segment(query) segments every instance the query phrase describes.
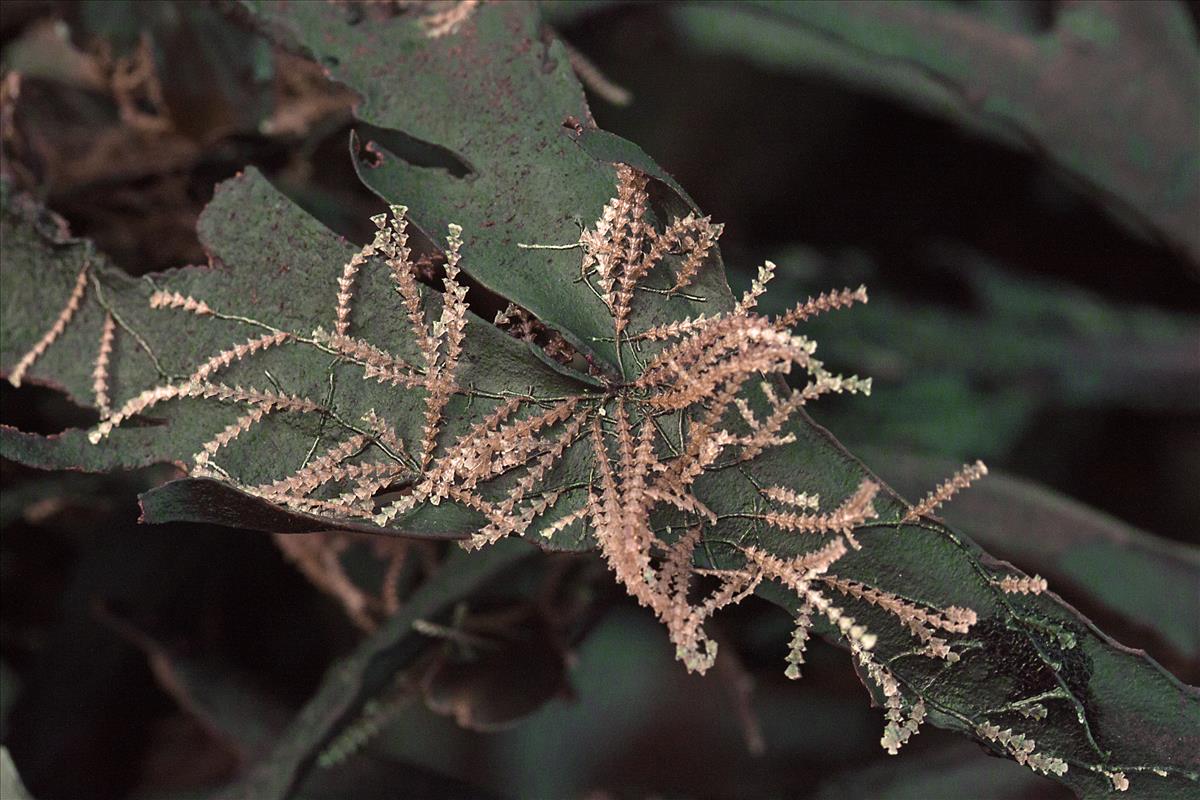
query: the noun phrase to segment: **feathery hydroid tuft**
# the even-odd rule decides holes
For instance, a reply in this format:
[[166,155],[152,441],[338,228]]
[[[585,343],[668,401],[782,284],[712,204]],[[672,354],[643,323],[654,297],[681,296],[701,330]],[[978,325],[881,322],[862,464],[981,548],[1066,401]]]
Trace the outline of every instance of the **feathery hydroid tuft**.
[[[211,477],[295,511],[401,533],[417,514],[450,503],[477,519],[461,545],[472,550],[514,535],[552,538],[581,530],[592,539],[619,583],[663,623],[677,656],[689,671],[704,672],[713,666],[718,647],[705,628],[715,614],[773,581],[795,594],[795,628],[785,656],[787,677],[798,677],[812,627],[819,622],[841,640],[884,699],[883,748],[895,753],[916,731],[927,708],[874,653],[887,624],[913,639],[913,655],[956,662],[962,649],[956,639],[977,623],[974,611],[954,606],[940,608],[849,576],[855,552],[872,546],[864,527],[916,521],[987,472],[981,463],[966,467],[899,519],[879,520],[882,486],[868,478],[839,492],[815,492],[802,475],[754,484],[755,506],[730,515],[712,495],[713,475],[753,475],[762,456],[797,439],[800,410],[827,393],[870,393],[871,379],[833,374],[816,356],[816,343],[791,329],[814,316],[868,301],[865,288],[838,290],[807,299],[776,318],[756,310],[776,267],[767,261],[749,291],[727,310],[656,323],[638,331],[640,289],[654,291],[671,303],[697,300],[681,292],[697,285],[715,250],[722,226],[693,213],[655,225],[650,219],[648,178],[630,166],[619,165],[615,195],[580,238],[580,271],[610,316],[618,367],[574,392],[548,398],[507,386],[480,390],[462,370],[470,358],[462,228],[449,225],[439,303],[433,301],[413,258],[403,205],[376,217],[373,241],[330,270],[329,317],[296,331],[224,313],[201,298],[156,288],[146,300],[151,307],[254,328],[249,337],[197,362],[185,378],[142,389],[114,407],[88,437],[97,444],[127,421],[167,401],[207,401],[232,407],[231,418],[194,455],[193,474]],[[253,385],[255,372],[241,363],[283,346],[318,350],[360,379],[412,397],[420,410],[420,424],[400,427],[374,408],[346,419],[336,402],[286,392],[263,370],[271,385]],[[355,623],[367,629],[400,603],[395,587],[406,550],[388,551],[385,592],[367,597],[340,569],[341,537],[281,539],[280,545],[312,581],[340,600]],[[258,429],[301,414],[320,417],[322,428],[302,462],[250,479],[227,466]],[[369,270],[383,270],[397,301],[395,315],[406,329],[403,352],[357,328],[368,316],[361,295]],[[548,339],[545,326],[514,304],[497,316],[496,324],[535,345]],[[111,402],[108,363],[115,323],[109,317],[96,361],[94,391],[102,410]],[[706,536],[716,530],[735,532],[719,568],[697,568],[707,557]],[[83,295],[78,287],[51,333],[26,360],[31,364],[69,322]],[[1013,577],[996,580],[998,591],[1034,593],[1045,587],[1039,578]],[[767,534],[790,554],[767,550],[760,537]]]

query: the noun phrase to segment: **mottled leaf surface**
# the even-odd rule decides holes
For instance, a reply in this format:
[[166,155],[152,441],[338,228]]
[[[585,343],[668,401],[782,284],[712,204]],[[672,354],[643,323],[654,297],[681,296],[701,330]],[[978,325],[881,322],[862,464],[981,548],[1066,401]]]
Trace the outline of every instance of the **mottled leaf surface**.
[[[518,244],[561,245],[577,242],[581,227],[595,220],[613,192],[613,160],[627,161],[670,185],[675,183],[635,146],[615,136],[596,132],[581,87],[570,67],[564,46],[542,29],[539,18],[520,2],[483,6],[455,35],[429,39],[420,25],[402,16],[383,24],[349,23],[344,9],[332,3],[248,3],[256,18],[327,66],[332,77],[358,91],[364,100],[356,112],[360,120],[450,152],[469,172],[459,178],[445,168],[415,165],[390,152],[388,138],[373,142],[383,154],[382,164],[359,168],[362,179],[390,202],[406,203],[415,224],[436,236],[450,221],[463,226],[466,250],[474,255],[468,272],[488,288],[521,304],[584,350],[614,363],[611,317],[585,283],[563,278],[578,273],[579,252],[520,248]],[[671,300],[668,318],[727,308],[731,298],[720,270],[713,269],[692,294],[708,297],[696,305],[679,296]],[[686,201],[670,198],[672,210],[687,210]]]
[[[1052,585],[1066,584],[1074,594],[1121,617],[1137,628],[1153,631],[1184,660],[1200,668],[1200,632],[1194,622],[1200,618],[1200,548],[1154,536],[1034,483],[1011,475],[991,474],[988,479],[940,512],[948,524],[969,534],[976,542],[1030,572],[1037,571],[1051,579]],[[870,459],[898,490],[916,493],[954,466],[946,460],[909,454],[868,451]]]
[[[8,204],[3,220],[5,241],[3,365],[7,371],[42,336],[68,295],[80,269],[88,263],[88,286],[80,308],[60,339],[33,365],[26,379],[58,385],[80,406],[94,403],[92,371],[106,311],[118,321],[110,370],[114,408],[152,386],[179,383],[209,357],[276,327],[305,337],[321,324],[330,329],[336,294],[336,276],[354,250],[276,191],[258,172],[252,170],[222,187],[199,222],[213,264],[133,279],[111,266],[84,241],[48,239],[27,223],[29,210]],[[4,455],[34,466],[98,471],[171,461],[187,467],[197,451],[245,410],[199,398],[181,398],[150,408],[143,423],[120,426],[98,446],[80,429],[47,438],[3,429]],[[421,439],[421,398],[363,378],[361,368],[350,370],[319,348],[293,342],[240,361],[213,377],[223,383],[268,388],[316,399],[353,426],[370,408],[397,424],[397,434],[409,443]],[[277,412],[222,452],[223,466],[247,483],[269,482],[302,465],[311,448],[330,445],[345,435],[320,414]],[[523,344],[478,320],[469,326],[459,380],[474,391],[491,395],[536,386],[543,395],[588,389],[546,365]],[[363,271],[357,333],[376,342],[408,342],[411,338],[383,268]],[[160,490],[147,499],[150,519],[188,519],[229,523],[233,520],[213,494],[211,484],[188,482],[208,499],[186,498],[186,486]],[[148,297],[160,289],[198,298],[236,319],[217,319],[173,309],[151,309]],[[471,514],[440,513],[435,520],[414,522],[424,533],[460,535],[479,526]],[[486,412],[488,401],[470,396],[453,400],[447,432],[462,431]],[[325,526],[297,520],[264,520],[256,525],[271,530],[317,530]]]

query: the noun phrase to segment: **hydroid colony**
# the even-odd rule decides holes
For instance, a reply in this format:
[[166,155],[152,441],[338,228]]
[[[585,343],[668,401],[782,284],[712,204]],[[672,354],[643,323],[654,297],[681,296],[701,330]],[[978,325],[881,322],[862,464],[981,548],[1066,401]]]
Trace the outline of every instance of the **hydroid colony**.
[[[404,532],[409,515],[447,502],[471,510],[481,522],[462,545],[475,550],[512,535],[549,539],[573,527],[585,529],[621,585],[663,623],[686,669],[702,673],[713,665],[717,648],[704,627],[713,614],[748,597],[766,581],[781,584],[795,595],[795,628],[786,659],[788,677],[798,677],[811,627],[820,618],[844,642],[884,702],[886,725],[881,744],[892,754],[915,733],[927,710],[919,697],[909,695],[884,662],[872,654],[879,636],[861,618],[884,612],[913,639],[917,654],[951,663],[960,659],[954,641],[978,622],[971,608],[932,608],[881,587],[839,575],[835,567],[849,552],[866,547],[854,530],[879,516],[875,502],[881,487],[869,479],[832,502],[801,486],[759,485],[757,507],[743,517],[796,543],[796,555],[782,556],[752,543],[738,546],[735,567],[698,568],[698,553],[718,516],[696,492],[704,475],[748,463],[795,438],[788,425],[804,405],[828,393],[870,392],[870,380],[831,374],[814,355],[816,344],[791,328],[818,314],[867,301],[864,287],[821,294],[772,319],[755,310],[775,267],[767,262],[749,291],[730,310],[635,329],[635,301],[651,274],[669,277],[665,295],[680,293],[696,282],[715,247],[722,227],[692,213],[656,228],[650,213],[646,175],[618,164],[615,195],[575,245],[581,253],[580,274],[610,315],[619,371],[600,371],[570,396],[484,398],[458,380],[470,315],[461,276],[462,230],[450,225],[439,303],[429,303],[410,249],[403,206],[375,219],[376,237],[341,267],[331,294],[331,321],[309,331],[285,330],[225,313],[201,298],[157,290],[148,299],[152,309],[254,323],[258,334],[198,362],[187,379],[153,386],[115,405],[107,376],[115,329],[107,319],[95,358],[93,391],[102,420],[88,437],[97,446],[127,421],[175,399],[199,398],[236,407],[240,414],[194,453],[190,473],[223,481],[278,505],[325,518],[372,523],[383,531]],[[275,387],[228,385],[219,373],[262,352],[286,347],[313,347],[361,370],[361,378],[421,396],[424,412],[419,438],[405,442],[393,421],[371,408],[357,420],[335,419],[342,438],[268,483],[246,481],[225,466],[224,454],[271,414],[334,414],[319,398],[288,394]],[[340,599],[355,622],[368,629],[397,605],[395,583],[406,552],[403,539],[379,552],[389,566],[378,598],[364,593],[344,574],[338,559],[346,540],[334,537],[319,546],[281,535],[280,544],[316,584]],[[362,270],[386,269],[411,337],[401,353],[362,338],[355,330],[354,309]],[[1036,770],[1062,773],[1067,764],[1037,751],[1020,733],[990,728],[978,731]],[[916,521],[987,472],[976,462],[939,487],[895,523]],[[15,383],[69,323],[87,287],[87,266],[59,319],[9,376]],[[490,405],[466,431],[450,436],[446,425],[456,394]],[[588,479],[580,486],[550,480],[569,453],[586,459]],[[541,325],[515,305],[497,319],[512,335],[529,336]],[[1029,593],[1044,590],[1042,579],[1014,577],[996,583],[1001,591]],[[780,376],[802,374],[790,389]]]

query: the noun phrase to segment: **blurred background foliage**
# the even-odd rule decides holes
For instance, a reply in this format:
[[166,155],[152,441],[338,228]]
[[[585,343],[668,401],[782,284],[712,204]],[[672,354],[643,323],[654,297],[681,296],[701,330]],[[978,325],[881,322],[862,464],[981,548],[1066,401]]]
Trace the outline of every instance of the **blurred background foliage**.
[[[831,286],[868,284],[872,303],[810,326],[829,365],[875,377],[874,395],[823,400],[812,414],[889,483],[913,498],[959,463],[982,456],[998,473],[947,508],[946,521],[1050,585],[1125,645],[1143,648],[1186,682],[1200,682],[1200,250],[1200,64],[1196,5],[1023,2],[651,4],[577,1],[545,4],[547,24],[576,51],[598,125],[639,144],[726,228],[721,247],[735,292],[747,287],[764,258],[780,265],[769,301],[781,307]],[[461,610],[465,630],[486,638],[497,607],[521,620],[486,670],[456,668],[453,638],[421,675],[423,691],[380,700],[382,732],[363,750],[311,771],[299,797],[393,796],[399,784],[415,796],[1064,797],[1062,788],[946,733],[928,728],[895,760],[878,749],[878,719],[839,650],[818,643],[799,685],[781,675],[788,619],[756,601],[721,622],[723,657],[709,679],[684,675],[659,632],[586,558],[515,566],[504,595]],[[136,493],[164,480],[161,469],[104,477],[39,473],[1,463],[0,733],[33,797],[199,797],[243,773],[361,633],[260,534],[183,524],[138,527]],[[0,6],[3,172],[134,274],[205,261],[193,227],[215,184],[251,163],[333,230],[360,241],[379,202],[357,182],[348,149],[355,95],[325,79],[321,66],[275,48],[250,30],[230,3],[8,1]],[[47,389],[2,387],[2,422],[45,433],[90,423],[90,416]],[[544,636],[546,588],[578,585],[569,616]],[[437,162],[417,142],[388,145],[416,163]]]

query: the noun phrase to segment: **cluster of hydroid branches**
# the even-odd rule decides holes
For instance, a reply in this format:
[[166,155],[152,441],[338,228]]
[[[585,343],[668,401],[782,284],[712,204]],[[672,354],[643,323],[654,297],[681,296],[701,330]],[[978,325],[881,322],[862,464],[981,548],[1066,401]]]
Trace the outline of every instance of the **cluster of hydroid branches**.
[[[107,373],[116,328],[106,321],[95,364],[93,392],[103,419],[88,437],[99,446],[123,424],[165,402],[187,398],[229,405],[231,420],[193,453],[191,475],[213,478],[295,511],[404,534],[413,515],[447,503],[472,511],[479,523],[462,543],[471,550],[513,535],[552,539],[574,527],[590,536],[620,584],[662,621],[686,669],[702,673],[713,665],[717,648],[704,626],[718,610],[742,601],[765,582],[776,582],[795,594],[795,628],[786,659],[788,677],[799,677],[810,629],[819,618],[844,641],[883,699],[887,723],[881,744],[893,754],[917,729],[926,711],[874,652],[880,621],[890,618],[914,641],[913,653],[951,663],[958,660],[954,639],[977,623],[970,608],[934,608],[892,590],[838,574],[835,567],[851,552],[869,546],[854,531],[879,516],[875,503],[881,487],[869,478],[831,501],[799,485],[754,484],[756,506],[723,517],[701,485],[753,473],[753,463],[768,450],[794,442],[795,418],[806,404],[828,393],[870,393],[870,379],[833,374],[814,356],[816,344],[791,328],[813,316],[868,300],[863,287],[820,294],[773,318],[755,310],[775,267],[767,261],[749,291],[729,310],[635,329],[637,292],[653,274],[669,298],[694,284],[713,253],[722,226],[692,214],[656,226],[649,210],[646,175],[620,164],[615,193],[594,225],[580,235],[581,275],[611,315],[614,344],[633,366],[598,382],[579,380],[579,391],[551,397],[465,383],[460,374],[470,316],[461,276],[462,230],[450,225],[439,303],[431,301],[409,248],[404,206],[375,218],[376,236],[331,276],[330,320],[310,330],[288,330],[227,313],[204,299],[160,289],[147,298],[150,308],[254,326],[251,336],[197,362],[187,378],[150,387],[114,404]],[[371,407],[355,418],[317,398],[222,380],[221,373],[265,351],[292,347],[316,348],[368,380],[420,399],[424,410],[419,436],[401,437],[396,420]],[[319,415],[329,424],[324,445],[268,481],[243,479],[227,457],[246,433],[279,414]],[[390,564],[381,602],[355,589],[337,562],[343,542],[324,547],[279,536],[286,551],[315,583],[338,598],[364,629],[398,605],[393,582],[403,563],[403,547],[382,554]],[[410,335],[400,354],[356,331],[354,309],[363,270],[385,270]],[[733,567],[696,566],[707,531],[732,524],[754,529],[734,545]],[[917,520],[986,472],[982,463],[965,468],[897,522]],[[80,303],[83,276],[55,325],[22,362],[16,380],[61,333]],[[515,305],[502,315],[510,333],[528,335],[533,317]],[[1038,592],[1045,582],[1015,577],[996,584],[1006,592]],[[760,543],[764,531],[788,544],[786,557]],[[451,405],[454,395],[467,396],[471,403]]]

